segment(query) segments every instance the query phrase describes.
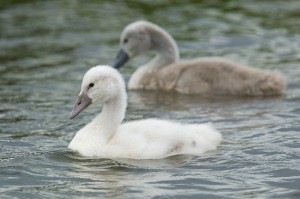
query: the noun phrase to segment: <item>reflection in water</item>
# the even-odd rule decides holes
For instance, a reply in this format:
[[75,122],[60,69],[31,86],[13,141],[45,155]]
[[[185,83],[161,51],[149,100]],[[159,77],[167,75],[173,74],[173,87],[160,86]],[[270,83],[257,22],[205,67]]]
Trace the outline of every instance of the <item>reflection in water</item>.
[[[113,160],[109,159],[96,159],[84,158],[72,153],[66,155],[69,158],[71,169],[68,173],[71,178],[87,181],[87,182],[71,188],[75,190],[73,191],[82,192],[97,188],[97,192],[105,197],[125,197],[130,192],[139,192],[144,191],[143,195],[157,192],[156,188],[151,186],[151,184],[162,180],[169,181],[173,179],[172,174],[164,172],[167,170],[172,170],[190,163],[191,157],[181,155],[158,160],[142,160],[120,159]],[[141,185],[143,190],[134,190],[135,185]]]

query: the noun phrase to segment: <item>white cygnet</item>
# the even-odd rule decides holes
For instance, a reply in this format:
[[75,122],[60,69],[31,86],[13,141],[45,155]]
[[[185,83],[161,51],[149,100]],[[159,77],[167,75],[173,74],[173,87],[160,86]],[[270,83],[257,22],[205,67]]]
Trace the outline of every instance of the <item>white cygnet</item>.
[[117,70],[108,66],[97,66],[92,68],[84,75],[80,93],[77,101],[70,116],[71,120],[75,117],[83,110],[91,104],[103,104],[102,112],[97,116],[88,124],[77,132],[69,145],[70,149],[84,156],[90,157],[113,158],[150,159],[157,159],[180,154],[185,154],[200,155],[210,150],[216,150],[222,139],[222,135],[209,124],[183,124],[178,122],[155,119],[148,119],[122,123],[125,114],[127,103],[127,98],[124,80]]

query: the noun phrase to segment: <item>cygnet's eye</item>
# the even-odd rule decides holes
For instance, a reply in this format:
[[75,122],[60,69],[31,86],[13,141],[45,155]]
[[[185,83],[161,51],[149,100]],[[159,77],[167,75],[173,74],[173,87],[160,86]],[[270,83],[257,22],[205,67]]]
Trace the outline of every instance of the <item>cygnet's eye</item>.
[[124,45],[125,44],[128,42],[128,38],[125,38],[123,41]]
[[90,83],[89,85],[89,89],[90,88],[94,86],[94,83]]

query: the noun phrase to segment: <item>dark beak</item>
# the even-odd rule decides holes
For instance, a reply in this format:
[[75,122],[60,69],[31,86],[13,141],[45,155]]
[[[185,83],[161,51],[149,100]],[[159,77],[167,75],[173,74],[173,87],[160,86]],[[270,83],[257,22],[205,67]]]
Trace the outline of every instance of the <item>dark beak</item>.
[[113,66],[113,68],[119,69],[121,67],[128,61],[129,57],[127,53],[122,49],[120,49],[115,59]]
[[79,113],[90,105],[92,104],[92,99],[89,98],[86,92],[84,92],[80,94],[75,105],[74,106],[72,111],[70,115],[70,119],[72,119],[76,117]]

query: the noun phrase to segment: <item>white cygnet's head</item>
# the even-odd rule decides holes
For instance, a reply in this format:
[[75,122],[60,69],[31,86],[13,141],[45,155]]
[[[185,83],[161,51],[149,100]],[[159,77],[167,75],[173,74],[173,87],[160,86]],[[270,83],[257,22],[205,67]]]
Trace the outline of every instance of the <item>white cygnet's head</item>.
[[75,117],[83,110],[93,103],[100,103],[98,104],[106,103],[111,100],[117,97],[125,91],[125,84],[123,79],[120,73],[115,69],[109,66],[100,65],[93,67],[87,71],[83,78],[82,83],[81,90],[77,101],[70,115],[71,120]]

